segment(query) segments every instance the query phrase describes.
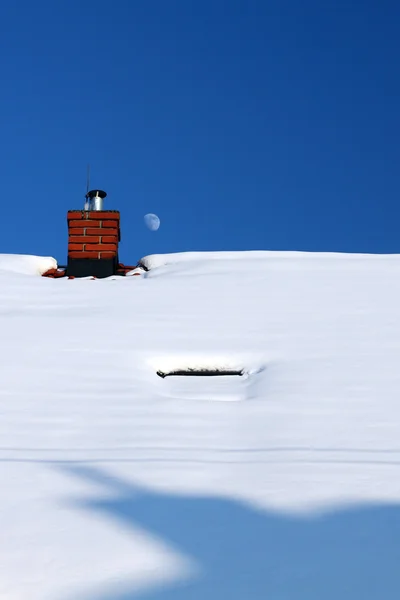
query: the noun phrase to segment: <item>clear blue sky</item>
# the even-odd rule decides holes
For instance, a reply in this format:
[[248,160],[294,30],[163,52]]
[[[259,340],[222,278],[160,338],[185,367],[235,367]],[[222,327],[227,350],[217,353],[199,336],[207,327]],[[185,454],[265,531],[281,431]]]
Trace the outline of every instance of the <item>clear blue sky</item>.
[[[3,0],[0,9],[0,120],[2,220],[0,252],[52,255],[65,264],[67,243],[66,211],[84,205],[87,162],[92,166],[92,186],[108,191],[107,208],[121,210],[122,225],[121,260],[129,265],[148,253],[199,250],[275,249],[371,252],[400,252],[400,69],[400,5],[394,1],[226,0],[78,0]],[[146,229],[142,217],[150,211],[161,217],[161,227],[155,234]]]

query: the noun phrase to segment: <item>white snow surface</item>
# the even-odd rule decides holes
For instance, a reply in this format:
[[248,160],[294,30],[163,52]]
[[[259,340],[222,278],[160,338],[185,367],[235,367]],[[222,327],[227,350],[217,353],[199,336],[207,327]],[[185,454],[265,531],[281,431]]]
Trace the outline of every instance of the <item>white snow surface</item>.
[[[400,596],[400,268],[400,255],[360,255],[284,252],[239,252],[235,253],[182,253],[145,257],[140,263],[150,270],[138,277],[120,277],[103,280],[27,277],[55,266],[49,258],[0,255],[0,410],[0,600],[190,600],[398,600]],[[157,371],[192,368],[242,368],[244,376],[159,378]]]
[[30,255],[22,255],[0,254],[0,272],[5,271],[14,272],[27,275],[38,275],[40,276],[50,269],[57,268],[57,260],[51,257],[42,257]]

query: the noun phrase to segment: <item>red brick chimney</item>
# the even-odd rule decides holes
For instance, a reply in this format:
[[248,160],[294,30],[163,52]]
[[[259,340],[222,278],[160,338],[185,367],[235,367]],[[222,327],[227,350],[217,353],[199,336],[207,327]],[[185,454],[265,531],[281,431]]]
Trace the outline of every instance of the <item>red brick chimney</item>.
[[87,193],[85,206],[84,210],[70,210],[67,215],[69,240],[68,241],[68,255],[67,276],[82,277],[92,276],[100,278],[110,276],[116,273],[118,265],[118,244],[121,238],[120,233],[120,212],[115,210],[103,210],[103,200],[107,194],[99,189]]

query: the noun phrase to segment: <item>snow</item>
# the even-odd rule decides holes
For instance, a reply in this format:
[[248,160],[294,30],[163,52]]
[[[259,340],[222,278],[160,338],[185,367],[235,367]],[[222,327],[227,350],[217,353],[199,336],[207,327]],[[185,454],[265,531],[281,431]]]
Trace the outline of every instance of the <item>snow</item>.
[[[28,277],[57,266],[48,258],[0,255],[0,329],[1,333],[0,424],[0,600],[223,600],[333,600],[341,599],[394,600],[400,597],[400,575],[397,564],[400,553],[400,256],[275,252],[240,252],[236,253],[184,253],[144,257],[140,277],[120,277],[103,280]],[[243,368],[244,377],[157,377],[157,369],[200,368]]]
[[47,271],[54,268],[57,268],[57,261],[51,257],[42,257],[30,255],[22,255],[0,254],[0,271],[7,271],[29,275],[42,275]]

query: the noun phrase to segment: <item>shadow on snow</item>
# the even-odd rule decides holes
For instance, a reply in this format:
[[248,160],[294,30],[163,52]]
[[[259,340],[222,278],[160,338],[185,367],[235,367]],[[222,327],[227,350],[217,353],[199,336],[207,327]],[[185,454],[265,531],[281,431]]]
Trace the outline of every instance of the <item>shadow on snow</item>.
[[150,491],[112,476],[99,468],[71,465],[62,467],[64,471],[101,486],[101,495],[76,503],[81,508],[103,514],[105,518],[114,519],[127,528],[138,526],[157,536],[179,553],[194,560],[200,567],[200,577],[139,592],[128,591],[92,597],[96,600],[320,600],[398,600],[400,596],[400,506],[387,505],[361,506],[310,517],[294,517],[255,509],[238,501],[207,497],[189,497]]

